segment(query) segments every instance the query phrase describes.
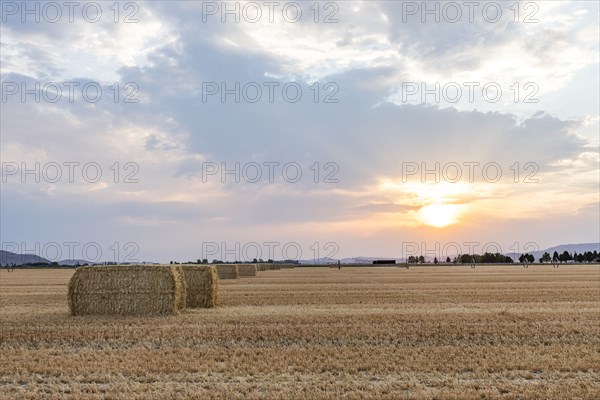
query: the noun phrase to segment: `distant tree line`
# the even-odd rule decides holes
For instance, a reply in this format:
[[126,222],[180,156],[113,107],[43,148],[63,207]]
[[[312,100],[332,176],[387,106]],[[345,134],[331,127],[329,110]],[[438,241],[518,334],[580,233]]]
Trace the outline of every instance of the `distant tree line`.
[[560,263],[572,261],[581,263],[584,262],[593,262],[598,261],[599,257],[598,251],[594,250],[593,252],[589,251],[583,253],[579,253],[575,252],[571,255],[568,251],[564,251],[560,255],[556,250],[551,257],[548,252],[545,252],[539,260],[540,263],[556,262],[560,262]]
[[44,267],[49,268],[62,267],[69,268],[85,266],[94,265],[120,265],[116,262],[110,262],[90,263],[92,264],[84,263],[82,264],[78,262],[73,264],[61,264],[57,262],[53,262],[49,263],[45,262],[32,262],[28,263],[5,263],[4,265],[0,264],[2,266],[7,268],[22,267]]
[[[565,263],[570,261],[579,263],[588,262],[600,262],[598,251],[594,250],[581,253],[574,252],[572,255],[567,250],[560,254],[556,250],[552,256],[547,251],[538,259],[539,263],[545,263],[556,262]],[[446,257],[446,263],[462,264],[479,263],[487,263],[491,264],[498,263],[514,263],[514,260],[509,256],[498,253],[486,253],[481,255],[477,254],[464,254],[453,257],[455,258]],[[520,255],[518,261],[522,263],[526,262],[531,263],[535,263],[535,257],[529,253]],[[409,256],[406,262],[417,264],[426,262],[425,256]],[[436,265],[440,262],[436,256],[433,261]]]
[[74,265],[70,265],[60,264],[57,262],[53,262],[49,263],[45,262],[31,262],[29,263],[18,263],[20,264],[14,263],[6,263],[5,262],[4,267],[8,268],[21,267],[63,267],[82,266],[86,266],[89,264],[85,264],[81,265],[78,263]]

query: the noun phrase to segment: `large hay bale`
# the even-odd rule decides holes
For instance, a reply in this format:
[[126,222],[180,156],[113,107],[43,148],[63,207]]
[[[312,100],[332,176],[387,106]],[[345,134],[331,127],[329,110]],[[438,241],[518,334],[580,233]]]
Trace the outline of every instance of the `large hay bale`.
[[186,307],[193,308],[208,308],[215,307],[218,303],[218,276],[216,268],[212,266],[188,264],[181,265],[186,287]]
[[220,265],[216,265],[219,280],[220,279],[237,279],[239,276],[238,268],[237,265],[233,264],[218,264]]
[[239,264],[238,267],[239,276],[241,277],[245,277],[256,276],[257,270],[257,268],[255,264]]
[[159,266],[133,265],[120,265],[116,266],[94,266],[77,268],[69,283],[68,290],[68,302],[71,315],[147,315],[176,314],[185,307],[186,295],[186,288],[181,269],[175,266],[163,265]]

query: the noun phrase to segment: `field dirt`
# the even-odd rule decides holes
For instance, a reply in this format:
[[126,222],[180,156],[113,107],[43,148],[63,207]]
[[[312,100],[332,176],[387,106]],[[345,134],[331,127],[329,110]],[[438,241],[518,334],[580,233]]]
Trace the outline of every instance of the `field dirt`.
[[481,266],[471,270],[468,266],[399,268],[389,267],[300,268],[259,272],[257,277],[219,281],[219,308],[187,310],[179,316],[135,318],[127,317],[73,317],[68,314],[66,292],[72,270],[0,270],[0,399],[169,399],[173,398],[274,399],[367,398],[448,399],[600,399],[600,265],[531,266],[527,269],[517,266]]

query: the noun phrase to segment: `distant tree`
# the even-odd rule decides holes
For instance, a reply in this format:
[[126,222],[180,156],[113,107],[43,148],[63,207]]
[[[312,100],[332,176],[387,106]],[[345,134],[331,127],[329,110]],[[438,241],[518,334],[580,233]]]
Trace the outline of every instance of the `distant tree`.
[[170,261],[170,264],[174,264],[174,262],[172,261]]
[[562,254],[559,255],[559,261],[562,262],[566,262],[572,259],[572,257],[569,253],[569,252],[565,250]]
[[413,256],[409,256],[407,260],[408,263],[416,263],[416,258]]
[[598,253],[595,249],[593,252],[589,251],[584,254],[585,261],[590,262],[594,262],[597,258],[598,260]]
[[446,263],[450,263],[451,261],[450,257],[447,257],[446,259]]
[[522,263],[525,262],[532,263],[535,261],[535,257],[533,255],[529,254],[524,254],[519,257],[519,261]]
[[437,257],[434,257],[434,264],[438,264],[438,260]]
[[425,263],[425,259],[424,256],[421,255],[420,257],[419,255],[419,259],[418,259],[420,263]]
[[253,260],[253,263],[257,263],[258,261],[255,257]]
[[459,259],[460,263],[467,264],[471,263],[472,256],[468,254],[464,254],[459,257]]
[[560,259],[557,251],[554,251],[552,258],[553,261],[559,261]]

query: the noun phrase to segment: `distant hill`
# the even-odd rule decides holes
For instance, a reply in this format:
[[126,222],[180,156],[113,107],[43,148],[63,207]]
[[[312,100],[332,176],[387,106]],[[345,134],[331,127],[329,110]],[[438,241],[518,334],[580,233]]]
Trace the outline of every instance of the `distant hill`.
[[0,250],[0,265],[4,266],[8,264],[9,265],[16,264],[14,265],[19,265],[31,263],[46,263],[50,264],[52,262],[37,255],[31,254],[20,254],[9,252],[4,250]]

